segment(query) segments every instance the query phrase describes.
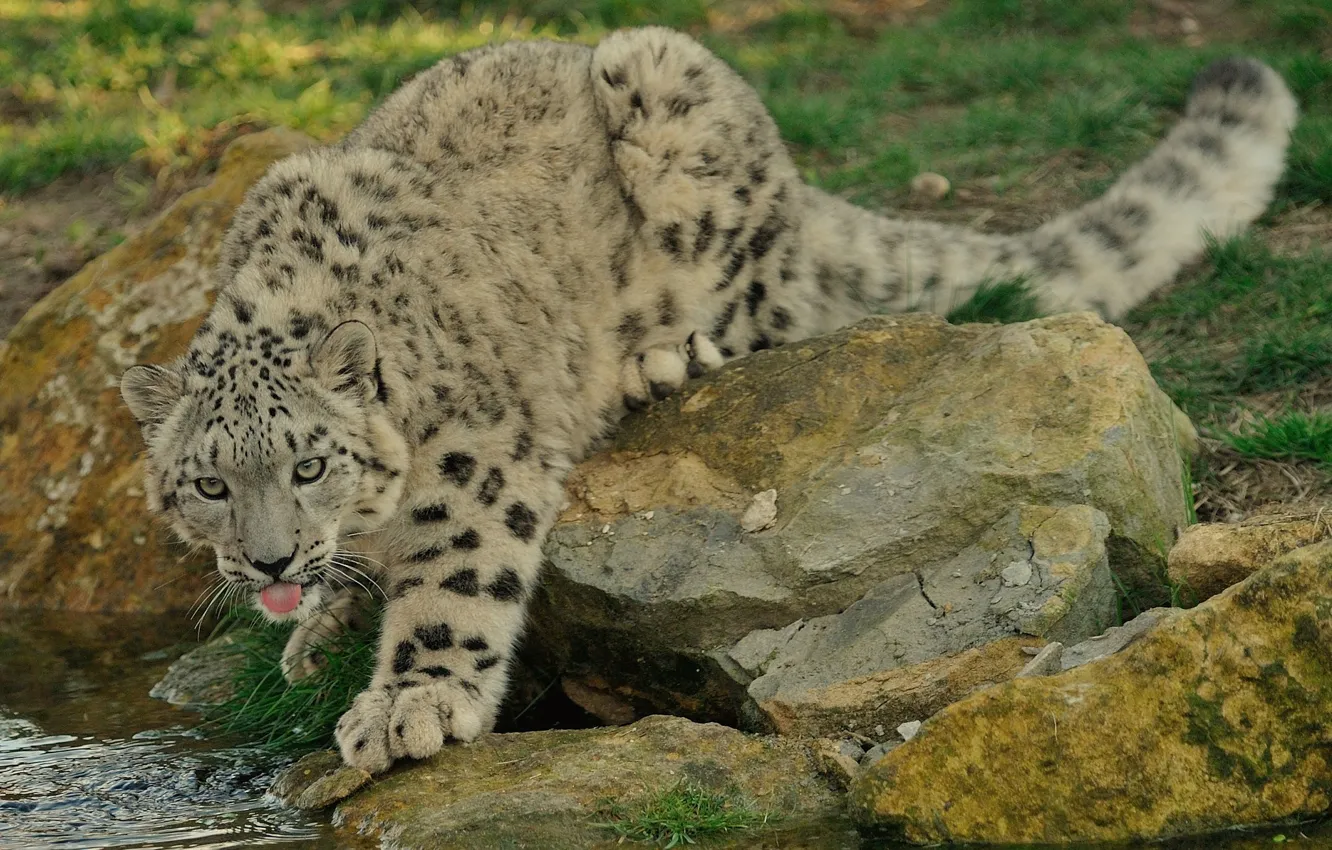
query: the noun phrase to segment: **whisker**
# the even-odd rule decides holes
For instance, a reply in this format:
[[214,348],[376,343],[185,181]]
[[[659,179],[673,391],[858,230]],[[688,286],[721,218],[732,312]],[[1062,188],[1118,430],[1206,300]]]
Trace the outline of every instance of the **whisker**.
[[194,602],[187,611],[186,617],[190,617],[194,612],[204,601],[221,588],[223,581],[221,576],[215,575],[209,579],[209,582],[196,598]]
[[[368,594],[374,595],[370,588],[365,585],[356,575],[358,573],[373,584],[376,588],[380,588],[372,579],[349,565],[334,561],[329,564],[328,569],[332,570],[339,577],[344,580],[352,583],[359,587]],[[348,570],[352,571],[350,574]]]
[[[388,566],[381,561],[370,557],[365,553],[347,551],[338,553],[354,559],[359,559],[362,561],[376,565],[387,572]],[[383,554],[381,553],[371,553],[374,554]]]
[[353,579],[345,573],[335,564],[330,564],[324,568],[337,582],[341,589],[345,587],[356,583]]
[[345,553],[335,553],[332,562],[343,568],[349,570],[362,577],[377,589],[381,594],[385,594],[381,585],[370,575],[353,562],[339,556],[347,554]]
[[226,595],[230,591],[230,587],[229,583],[223,583],[214,586],[208,596],[208,601],[202,610],[195,622],[196,636],[201,632],[203,622],[207,618],[210,611],[215,603]]

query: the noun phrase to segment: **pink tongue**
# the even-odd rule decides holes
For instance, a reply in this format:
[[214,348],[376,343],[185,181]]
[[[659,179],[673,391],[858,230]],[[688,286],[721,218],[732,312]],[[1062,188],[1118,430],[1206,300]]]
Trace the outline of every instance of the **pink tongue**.
[[261,602],[270,611],[277,614],[285,614],[295,609],[300,601],[302,588],[299,584],[279,582],[267,586],[260,593]]

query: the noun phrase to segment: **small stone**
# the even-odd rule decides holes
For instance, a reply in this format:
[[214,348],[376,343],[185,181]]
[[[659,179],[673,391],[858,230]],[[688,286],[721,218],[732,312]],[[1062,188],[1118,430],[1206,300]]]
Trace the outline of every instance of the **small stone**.
[[1185,35],[1193,35],[1198,33],[1200,29],[1199,21],[1191,17],[1184,17],[1179,22],[1179,28],[1181,33]]
[[1061,671],[1062,654],[1064,649],[1063,644],[1057,641],[1052,641],[1038,651],[1036,656],[1018,673],[1016,678],[1022,678],[1053,675]]
[[1019,587],[1026,586],[1030,580],[1032,573],[1031,563],[1024,561],[1012,563],[1001,572],[1001,577],[1005,586],[1010,587]]
[[180,707],[196,709],[219,705],[230,699],[234,692],[234,676],[246,658],[237,643],[235,633],[229,633],[193,649],[173,662],[162,679],[151,688],[150,696]]
[[652,520],[655,515],[655,511],[646,511],[643,515],[643,520]]
[[900,746],[902,742],[896,741],[877,744],[865,752],[860,761],[860,769],[865,770],[871,767],[890,752]]
[[1042,651],[1042,647],[1028,646],[1022,647],[1022,651],[1025,655],[1033,657],[1037,655]]
[[308,810],[316,810],[325,808],[346,798],[371,781],[371,775],[363,769],[346,766],[342,766],[315,780],[296,799],[294,805],[298,808]]
[[939,201],[947,195],[951,187],[948,179],[939,174],[931,172],[922,172],[914,177],[911,181],[910,186],[911,195],[915,198],[932,201]]
[[922,724],[920,720],[913,720],[901,724],[897,727],[897,731],[904,741],[911,741],[918,733]]
[[776,504],[777,492],[774,488],[756,494],[743,516],[740,523],[743,530],[752,533],[760,531],[770,527],[775,523],[777,512]]
[[826,739],[820,739],[816,744],[814,752],[815,760],[820,772],[831,779],[833,783],[843,789],[848,788],[860,772],[859,760],[863,752],[856,746],[854,756],[847,752],[843,742],[836,742]]

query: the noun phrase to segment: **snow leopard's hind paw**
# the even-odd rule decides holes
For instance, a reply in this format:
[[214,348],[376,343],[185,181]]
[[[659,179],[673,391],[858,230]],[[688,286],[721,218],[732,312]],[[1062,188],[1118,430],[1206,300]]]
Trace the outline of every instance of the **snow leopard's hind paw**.
[[621,369],[619,383],[625,408],[631,411],[643,410],[654,401],[661,401],[680,389],[687,378],[695,378],[722,365],[725,361],[718,349],[704,334],[694,331],[683,345],[655,348],[626,359]]

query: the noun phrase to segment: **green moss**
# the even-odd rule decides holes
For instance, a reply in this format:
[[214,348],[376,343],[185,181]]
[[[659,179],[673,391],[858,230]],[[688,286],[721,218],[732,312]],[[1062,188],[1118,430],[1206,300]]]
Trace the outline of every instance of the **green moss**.
[[1254,784],[1249,778],[1252,772],[1243,758],[1238,756],[1227,746],[1240,735],[1224,717],[1220,702],[1205,699],[1195,692],[1188,696],[1187,729],[1184,738],[1184,742],[1206,748],[1209,767],[1212,774],[1223,779],[1232,779],[1237,771],[1243,773],[1248,784]]
[[1312,652],[1321,652],[1323,648],[1323,642],[1317,622],[1310,614],[1301,614],[1296,617],[1294,630],[1292,638],[1292,643],[1296,648]]

